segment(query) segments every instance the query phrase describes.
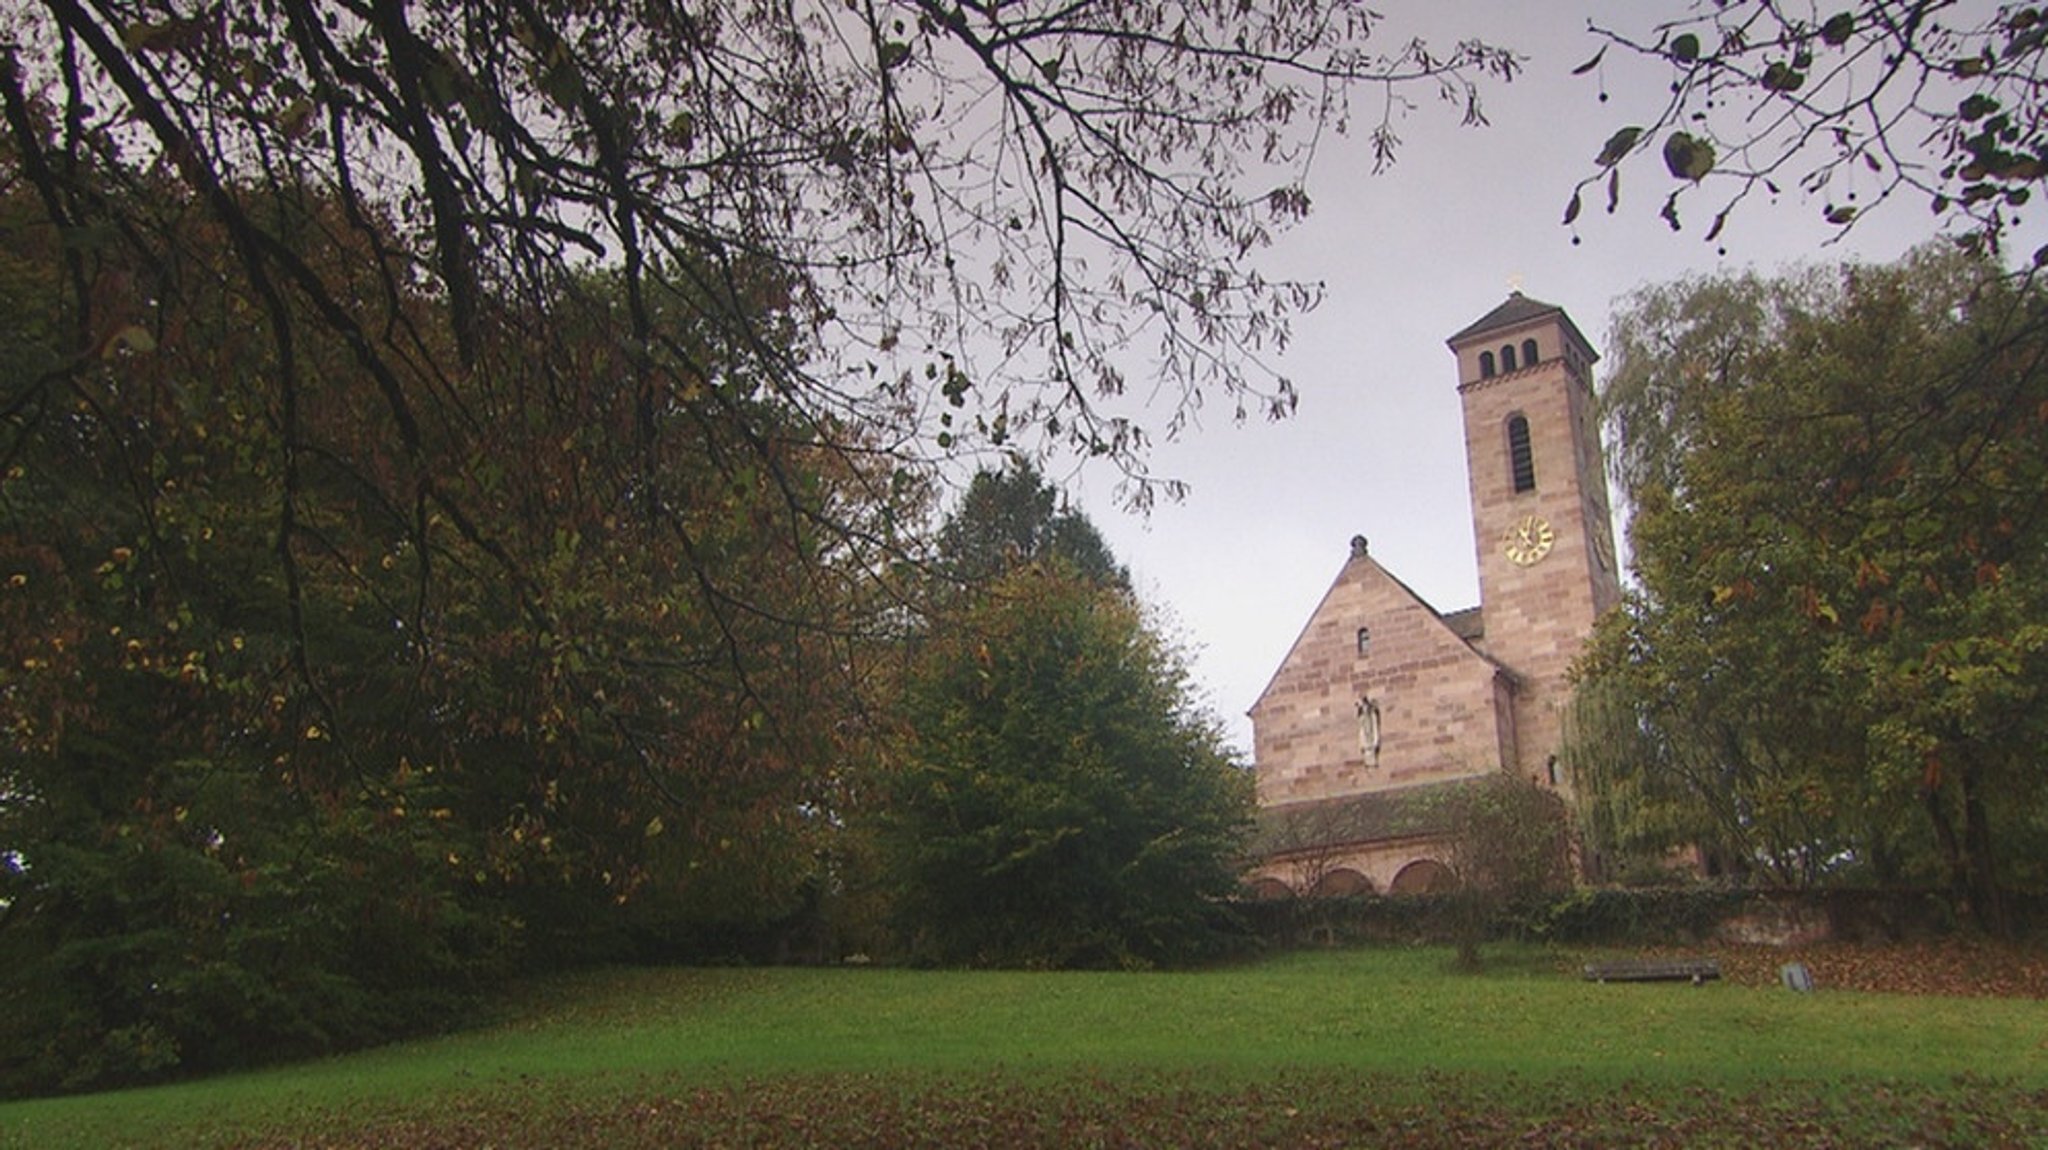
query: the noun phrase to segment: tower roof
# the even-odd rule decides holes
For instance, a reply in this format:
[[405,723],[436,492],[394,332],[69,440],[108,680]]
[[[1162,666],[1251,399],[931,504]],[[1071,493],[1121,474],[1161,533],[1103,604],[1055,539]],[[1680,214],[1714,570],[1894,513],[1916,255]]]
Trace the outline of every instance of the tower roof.
[[1510,293],[1507,299],[1479,319],[1448,338],[1447,343],[1454,348],[1482,336],[1508,329],[1522,327],[1536,321],[1552,318],[1591,356],[1591,345],[1560,306],[1527,297],[1517,290]]

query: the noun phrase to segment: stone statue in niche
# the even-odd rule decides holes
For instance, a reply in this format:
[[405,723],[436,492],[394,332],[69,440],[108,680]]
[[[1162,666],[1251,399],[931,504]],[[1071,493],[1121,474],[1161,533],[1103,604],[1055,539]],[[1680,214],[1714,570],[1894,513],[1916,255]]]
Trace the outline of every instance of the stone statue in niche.
[[1360,750],[1368,768],[1373,769],[1378,767],[1381,744],[1381,714],[1379,704],[1368,695],[1358,697],[1356,708]]

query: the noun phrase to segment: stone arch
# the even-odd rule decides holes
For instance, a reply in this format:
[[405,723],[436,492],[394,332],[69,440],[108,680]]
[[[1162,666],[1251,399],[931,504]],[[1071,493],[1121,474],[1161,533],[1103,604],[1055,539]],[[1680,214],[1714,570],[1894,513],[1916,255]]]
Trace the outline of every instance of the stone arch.
[[1517,370],[1517,354],[1515,346],[1511,343],[1502,346],[1500,350],[1500,370],[1505,373],[1511,373]]
[[1490,351],[1482,351],[1479,357],[1481,378],[1491,378],[1497,373],[1495,355]]
[[1294,897],[1294,891],[1286,882],[1271,876],[1262,876],[1252,880],[1246,884],[1246,893],[1249,898],[1256,901],[1284,901]]
[[1533,366],[1539,361],[1539,350],[1537,342],[1534,338],[1524,339],[1521,345],[1522,362],[1524,367]]
[[1390,894],[1429,894],[1446,893],[1457,889],[1458,883],[1455,875],[1448,866],[1434,859],[1421,858],[1408,863],[1397,872],[1388,888]]
[[1318,880],[1310,894],[1315,897],[1341,897],[1374,893],[1374,886],[1370,878],[1357,870],[1346,867],[1339,867],[1329,871]]

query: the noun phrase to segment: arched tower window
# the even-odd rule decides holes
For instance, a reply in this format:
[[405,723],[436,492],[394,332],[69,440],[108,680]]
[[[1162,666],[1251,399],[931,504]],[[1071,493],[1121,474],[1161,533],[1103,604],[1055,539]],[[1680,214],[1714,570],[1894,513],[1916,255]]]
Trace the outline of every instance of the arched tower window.
[[1504,345],[1500,351],[1501,368],[1502,372],[1512,372],[1517,369],[1516,350],[1512,344]]
[[1491,351],[1485,351],[1480,353],[1479,361],[1482,378],[1492,378],[1496,373],[1496,363],[1494,355]]
[[1521,348],[1522,361],[1524,366],[1534,366],[1539,360],[1538,344],[1534,338],[1524,339]]
[[1507,434],[1513,489],[1517,494],[1536,490],[1536,479],[1528,420],[1520,412],[1509,416],[1507,423]]
[[1356,654],[1360,657],[1365,657],[1369,655],[1371,646],[1371,636],[1369,627],[1359,627],[1356,632]]

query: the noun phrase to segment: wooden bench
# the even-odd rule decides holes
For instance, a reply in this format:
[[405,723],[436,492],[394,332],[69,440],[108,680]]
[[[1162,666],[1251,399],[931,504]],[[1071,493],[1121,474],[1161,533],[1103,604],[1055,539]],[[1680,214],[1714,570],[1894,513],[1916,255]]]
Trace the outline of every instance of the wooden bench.
[[1679,959],[1620,959],[1586,963],[1584,967],[1584,979],[1597,982],[1658,981],[1688,981],[1697,986],[1709,980],[1718,980],[1721,975],[1718,961],[1710,958],[1683,958]]

